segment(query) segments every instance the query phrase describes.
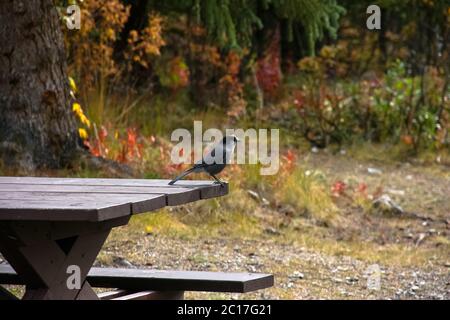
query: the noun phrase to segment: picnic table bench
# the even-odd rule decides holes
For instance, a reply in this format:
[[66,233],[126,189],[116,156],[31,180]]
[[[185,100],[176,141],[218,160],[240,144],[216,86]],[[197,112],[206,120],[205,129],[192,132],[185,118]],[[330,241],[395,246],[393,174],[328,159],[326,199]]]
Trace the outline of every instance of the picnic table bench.
[[[228,194],[228,184],[223,186],[207,181],[181,181],[176,185],[168,186],[169,180],[124,179],[49,178],[33,177],[0,177],[0,252],[10,264],[0,264],[0,284],[17,284],[26,286],[24,299],[181,299],[186,291],[248,292],[273,286],[273,276],[268,274],[132,269],[92,268],[93,263],[112,228],[128,224],[131,215],[155,210],[168,206],[179,205],[195,201],[222,196]],[[70,288],[67,284],[69,266],[78,266],[81,286],[77,288]],[[0,285],[0,298],[12,299],[16,297]],[[113,288],[116,290],[97,295],[92,287]]]

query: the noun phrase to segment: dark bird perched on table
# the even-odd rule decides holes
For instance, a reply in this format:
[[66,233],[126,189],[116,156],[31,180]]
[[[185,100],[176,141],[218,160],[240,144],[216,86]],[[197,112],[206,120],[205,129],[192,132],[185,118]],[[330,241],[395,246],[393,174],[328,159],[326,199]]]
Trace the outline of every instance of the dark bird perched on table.
[[215,176],[222,171],[230,161],[237,143],[239,140],[236,136],[232,135],[230,136],[226,136],[217,144],[203,157],[201,161],[197,162],[193,167],[185,171],[180,175],[168,183],[172,185],[179,180],[191,173],[205,172],[215,179],[215,181],[223,186],[225,184]]

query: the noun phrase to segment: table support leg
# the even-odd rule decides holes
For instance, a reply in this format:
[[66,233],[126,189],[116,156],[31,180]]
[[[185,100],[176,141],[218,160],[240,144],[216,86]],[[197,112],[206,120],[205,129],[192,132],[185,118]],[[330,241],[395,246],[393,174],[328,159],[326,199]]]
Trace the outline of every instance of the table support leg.
[[[11,223],[6,226],[2,225],[2,231],[0,235],[0,250],[6,259],[27,284],[24,299],[99,299],[86,280],[87,275],[96,258],[112,227],[110,226],[98,228],[91,223],[79,224],[80,229],[73,228],[73,224],[62,223],[58,224],[52,223],[45,224],[27,223]],[[68,288],[67,279],[75,274],[68,271],[68,266],[75,266],[79,268],[79,278],[80,288]],[[57,230],[59,237],[64,234],[64,238],[54,239],[51,230]],[[67,226],[67,232],[64,232],[64,226]],[[9,230],[5,233],[5,227]]]

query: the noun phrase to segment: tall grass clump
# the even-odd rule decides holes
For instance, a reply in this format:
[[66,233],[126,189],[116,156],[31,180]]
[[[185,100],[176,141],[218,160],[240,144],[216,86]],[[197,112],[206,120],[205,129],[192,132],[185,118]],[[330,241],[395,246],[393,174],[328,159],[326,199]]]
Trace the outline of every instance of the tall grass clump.
[[279,205],[290,206],[294,209],[295,215],[308,217],[327,225],[332,224],[337,221],[337,215],[338,211],[319,173],[309,171],[305,171],[298,167],[294,169],[291,175],[287,176],[276,190],[274,190],[274,196]]

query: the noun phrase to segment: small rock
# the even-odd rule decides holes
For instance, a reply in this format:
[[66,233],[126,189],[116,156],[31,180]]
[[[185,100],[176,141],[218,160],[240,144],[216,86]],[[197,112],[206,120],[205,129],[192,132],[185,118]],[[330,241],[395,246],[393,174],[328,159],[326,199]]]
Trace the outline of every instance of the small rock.
[[253,199],[257,200],[261,199],[260,198],[258,193],[252,190],[247,190],[247,192]]
[[289,278],[304,279],[304,274],[300,272],[296,271],[291,275],[289,275]]
[[314,147],[311,148],[311,152],[314,153],[318,153],[319,152],[319,148],[318,148],[314,146]]
[[348,295],[347,291],[343,289],[341,289],[340,292],[341,295]]
[[352,284],[357,282],[360,280],[356,277],[346,277],[346,282],[350,284]]
[[368,169],[367,167],[367,171],[369,174],[376,175],[380,175],[382,174],[382,170],[375,168],[369,167]]
[[405,194],[405,191],[404,190],[388,189],[387,192],[393,195],[402,196],[406,195]]
[[333,278],[332,281],[337,283],[341,283],[344,281],[340,278]]
[[261,196],[256,192],[252,190],[247,190],[248,194],[255,200],[259,201],[265,206],[269,205],[270,203],[267,199]]
[[401,206],[400,206],[393,201],[388,195],[385,194],[380,197],[374,200],[372,204],[372,207],[377,210],[384,214],[390,214],[397,215],[402,214],[405,212],[404,211]]
[[267,206],[271,203],[266,199],[267,198],[262,197],[261,198],[262,205]]
[[409,293],[408,294],[412,296],[416,296],[416,293],[412,290],[411,290],[407,292]]
[[280,232],[274,228],[272,227],[268,227],[263,231],[269,234],[276,235],[280,235]]
[[247,267],[248,271],[252,273],[256,273],[257,271],[257,270],[254,265],[248,265]]
[[416,285],[413,285],[411,288],[412,291],[416,291],[420,289],[420,287]]
[[426,234],[424,233],[420,233],[416,242],[416,246],[420,245],[426,237]]
[[114,257],[113,259],[113,263],[116,265],[126,267],[134,267],[134,265],[126,259],[122,257]]

